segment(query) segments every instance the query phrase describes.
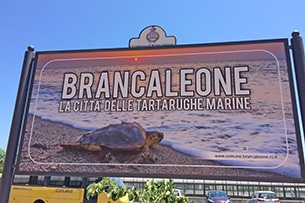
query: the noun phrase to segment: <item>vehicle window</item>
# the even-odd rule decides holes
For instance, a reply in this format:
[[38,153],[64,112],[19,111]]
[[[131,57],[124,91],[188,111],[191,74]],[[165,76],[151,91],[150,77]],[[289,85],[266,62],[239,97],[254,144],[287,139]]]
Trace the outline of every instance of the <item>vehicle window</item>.
[[61,187],[65,185],[65,177],[63,176],[51,176],[50,179],[49,185],[52,186],[57,186]]
[[275,193],[260,193],[259,196],[259,198],[273,199],[278,197],[276,195]]
[[33,176],[19,175],[15,175],[14,177],[13,184],[16,185],[42,185],[44,176]]
[[210,193],[210,197],[215,197],[226,198],[226,194],[224,192],[218,191],[216,192],[212,192]]
[[83,181],[86,181],[81,177],[72,177],[70,178],[69,187],[73,187],[77,188],[80,187],[84,187],[86,186],[82,186]]

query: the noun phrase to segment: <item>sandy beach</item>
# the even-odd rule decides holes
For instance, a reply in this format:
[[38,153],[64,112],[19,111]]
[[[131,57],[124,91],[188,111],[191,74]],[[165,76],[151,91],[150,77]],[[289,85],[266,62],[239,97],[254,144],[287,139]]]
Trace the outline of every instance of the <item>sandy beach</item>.
[[[17,169],[17,173],[22,174],[45,174],[95,176],[149,177],[186,178],[215,179],[223,180],[228,178],[234,180],[252,180],[298,182],[292,178],[273,173],[252,170],[239,168],[229,168],[217,162],[208,160],[204,160],[178,152],[167,146],[163,145],[159,145],[143,153],[138,153],[132,160],[127,152],[113,153],[110,158],[101,160],[98,152],[88,151],[77,146],[76,140],[86,132],[61,123],[52,122],[35,117],[35,120],[32,131],[32,136],[30,136],[33,116],[29,115],[27,119],[26,133],[24,135]],[[200,165],[203,167],[194,167],[194,165]]]

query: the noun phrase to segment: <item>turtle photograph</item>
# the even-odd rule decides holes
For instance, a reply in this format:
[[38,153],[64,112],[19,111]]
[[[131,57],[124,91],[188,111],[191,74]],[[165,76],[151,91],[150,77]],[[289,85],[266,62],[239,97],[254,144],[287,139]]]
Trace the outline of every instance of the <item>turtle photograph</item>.
[[154,147],[160,143],[164,137],[164,133],[157,131],[146,131],[140,124],[135,122],[131,123],[123,122],[119,124],[111,124],[105,127],[96,129],[80,137],[77,141],[80,144],[70,145],[61,145],[64,147],[70,146],[73,147],[81,147],[87,150],[92,151],[99,151],[99,158],[101,162],[106,162],[112,159],[119,159],[120,163],[123,160],[131,161],[134,158],[141,153],[145,152],[149,152],[149,148]]

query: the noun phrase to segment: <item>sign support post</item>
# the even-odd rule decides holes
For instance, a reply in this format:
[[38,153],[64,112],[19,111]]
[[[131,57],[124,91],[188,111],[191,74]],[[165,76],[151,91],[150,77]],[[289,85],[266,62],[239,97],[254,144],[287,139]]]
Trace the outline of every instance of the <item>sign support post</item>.
[[[303,42],[302,38],[300,35],[299,31],[293,31],[292,34],[291,43],[293,58],[295,75],[296,79],[297,89],[299,100],[299,106],[301,114],[301,122],[302,128],[300,128],[300,135],[301,137],[303,133],[303,141],[305,138],[305,133],[304,129],[305,125],[305,93],[304,89],[305,85],[304,80],[305,82],[305,58]],[[303,159],[300,159],[301,163],[301,165],[304,165],[304,156]],[[305,174],[304,170],[302,173],[303,176]],[[304,151],[304,146],[302,146]],[[302,134],[301,130],[303,130]]]
[[[298,92],[299,98],[301,115],[303,128],[305,125],[305,93],[304,89],[305,85],[304,80],[305,82],[305,58],[303,42],[302,37],[301,37],[299,32],[295,30],[292,34],[291,44],[292,46],[292,51],[294,63],[296,79]],[[305,133],[303,129],[303,134]]]
[[3,171],[2,178],[0,194],[0,203],[7,203],[9,200],[10,191],[12,183],[14,173],[15,165],[16,158],[20,135],[21,135],[23,129],[25,113],[27,107],[26,102],[28,97],[29,91],[29,87],[30,79],[32,75],[32,63],[34,56],[34,47],[29,46],[27,51],[25,53],[22,70],[18,91],[11,128],[9,139],[6,151],[6,154]]

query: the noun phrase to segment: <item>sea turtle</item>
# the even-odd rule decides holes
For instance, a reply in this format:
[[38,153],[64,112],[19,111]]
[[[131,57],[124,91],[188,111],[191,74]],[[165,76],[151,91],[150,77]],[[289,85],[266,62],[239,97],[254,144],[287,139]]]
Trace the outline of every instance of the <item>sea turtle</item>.
[[157,131],[146,131],[139,123],[135,122],[123,122],[118,124],[111,124],[105,127],[94,130],[80,137],[77,141],[82,148],[92,151],[99,151],[99,155],[100,159],[105,160],[114,153],[118,154],[119,153],[124,156],[130,156],[129,160],[138,154],[147,150],[151,147],[158,145],[160,141],[164,138],[164,133]]

